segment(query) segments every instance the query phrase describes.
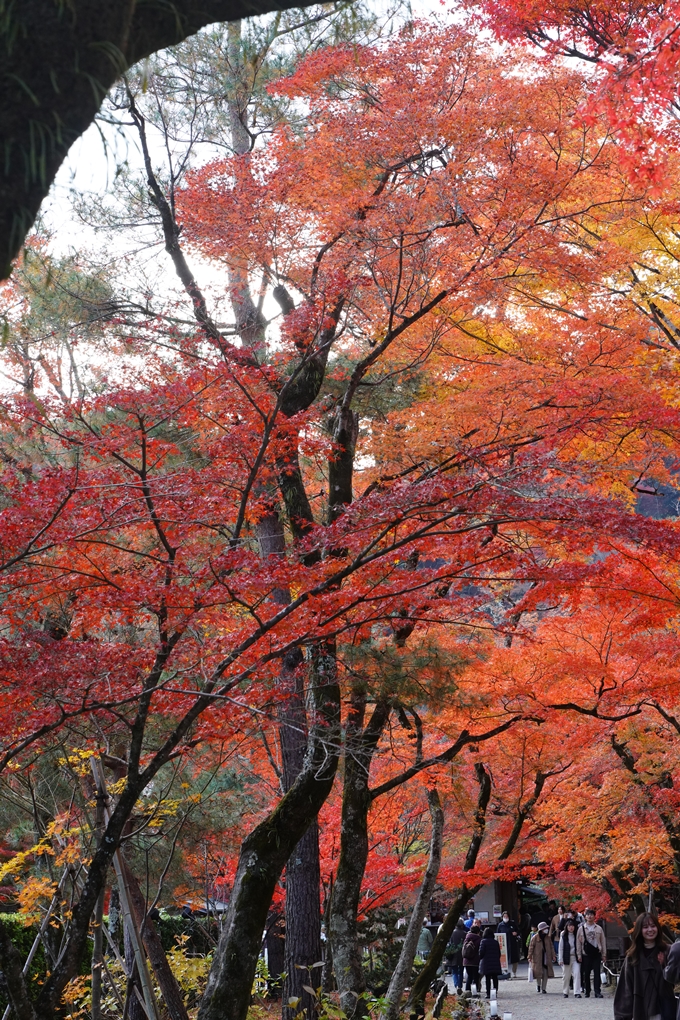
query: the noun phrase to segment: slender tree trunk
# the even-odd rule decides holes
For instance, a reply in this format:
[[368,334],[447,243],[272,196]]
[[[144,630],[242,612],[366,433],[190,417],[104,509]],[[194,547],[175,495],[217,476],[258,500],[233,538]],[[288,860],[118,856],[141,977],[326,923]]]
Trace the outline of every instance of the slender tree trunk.
[[[311,972],[304,970],[321,959],[319,898],[320,875],[317,822],[315,818],[286,865],[285,934],[285,975],[282,1013],[284,1020],[291,1020],[303,1007],[310,1020],[316,1015],[313,997],[303,990],[303,985],[315,985]],[[282,782],[284,793],[289,791],[301,770],[307,743],[307,723],[304,699],[304,682],[301,675],[302,655],[296,648],[287,658],[282,670],[282,681],[292,680],[293,691],[279,713],[280,725],[279,733],[283,764]],[[248,102],[252,84],[248,79],[250,72],[243,59],[242,27],[240,20],[228,24],[228,58],[230,77],[227,101],[232,149],[237,156],[245,156],[251,150],[251,138],[247,130]],[[253,299],[247,261],[233,252],[228,263],[229,291],[239,334],[244,345],[256,351],[265,346],[266,320]],[[274,509],[258,521],[257,531],[262,555],[285,556],[285,537],[278,513]],[[290,519],[300,517],[302,511],[296,505]],[[278,596],[283,602],[289,598],[289,592],[279,592]],[[290,999],[300,1000],[296,1007],[287,1007]],[[300,476],[300,486],[294,491],[306,494]],[[308,501],[305,510],[312,517]],[[293,440],[297,454],[297,436]]]
[[142,996],[142,990],[138,978],[138,973],[132,941],[127,922],[124,927],[124,956],[129,975],[127,986],[127,1020],[147,1020],[146,1013],[138,997],[138,993]]
[[338,760],[340,699],[334,660],[320,652],[314,665],[310,695],[312,710],[309,741],[302,771],[274,810],[243,842],[228,912],[198,1016],[199,1020],[245,1020],[249,1005],[254,975],[270,904],[276,884],[290,855],[315,818],[331,790]]
[[[321,980],[321,969],[313,966],[321,961],[320,883],[318,824],[315,818],[289,858],[286,867],[285,928],[285,973],[282,1014],[285,1020],[291,1020],[302,1011],[312,1020],[316,1014],[314,997],[304,990],[304,985],[316,988]],[[302,769],[307,741],[307,716],[304,701],[303,660],[298,649],[286,658],[282,678],[290,688],[290,695],[279,711],[284,791],[290,790]],[[287,1005],[291,999],[298,1000],[295,1006]]]
[[357,916],[362,883],[368,855],[368,813],[371,801],[369,786],[370,763],[380,735],[389,716],[390,708],[388,702],[378,702],[368,727],[363,731],[366,703],[365,690],[355,689],[351,696],[349,713],[346,726],[340,856],[333,891],[329,929],[329,934],[335,974],[342,1008],[349,1018],[365,1016],[365,1004],[361,997],[366,987],[357,935]]
[[[91,1012],[92,1020],[102,1020],[101,1004],[103,980],[103,929],[102,929],[106,888],[103,887],[98,898],[94,914],[93,947],[91,973]],[[104,828],[104,800],[101,792],[97,790],[96,811],[96,823],[97,842],[100,843]]]
[[331,944],[329,936],[331,911],[333,888],[333,875],[331,874],[329,882],[329,887],[324,904],[324,922],[326,934],[326,939],[324,949],[324,965],[322,971],[322,975],[321,984],[323,992],[328,995],[335,988],[333,958]]
[[37,1020],[36,1013],[28,995],[27,986],[22,974],[24,961],[12,942],[8,931],[0,919],[0,965],[13,1009],[13,1020]]
[[[286,865],[286,900],[285,977],[283,997],[283,1016],[290,1020],[302,1011],[311,1020],[316,1016],[315,998],[303,989],[303,985],[317,989],[322,982],[321,964],[320,883],[318,824],[315,818],[307,832],[297,845]],[[294,1008],[286,1006],[291,997],[300,1000]]]
[[103,976],[103,920],[105,889],[102,889],[95,910],[94,923],[91,982],[91,1014],[92,1020],[102,1020],[101,1003]]
[[[427,960],[412,986],[407,1005],[419,1015],[424,1013],[423,1007],[428,989],[435,978],[446,948],[456,923],[467,901],[482,886],[478,884],[474,887],[462,886],[456,897],[436,935]],[[464,866],[464,871],[471,871],[475,866],[484,837],[486,825],[486,813],[491,793],[491,779],[489,774],[481,763],[476,763],[475,769],[479,785],[479,791],[473,831],[471,837]]]
[[429,861],[411,917],[398,963],[393,973],[387,993],[385,1014],[386,1020],[397,1020],[402,997],[409,980],[416,954],[418,941],[430,899],[433,893],[441,862],[443,836],[444,816],[436,789],[428,791],[428,802],[432,823],[432,829]]
[[134,911],[136,922],[141,934],[143,942],[171,1020],[189,1020],[181,990],[171,969],[159,935],[151,918],[146,916],[146,902],[138,881],[126,863],[124,869],[131,909]]

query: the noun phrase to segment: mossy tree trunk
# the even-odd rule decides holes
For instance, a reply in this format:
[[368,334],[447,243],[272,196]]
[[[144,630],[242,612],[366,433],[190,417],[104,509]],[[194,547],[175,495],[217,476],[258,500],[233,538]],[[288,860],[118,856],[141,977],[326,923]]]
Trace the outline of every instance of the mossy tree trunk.
[[310,689],[310,724],[308,746],[302,769],[292,786],[269,816],[246,837],[242,846],[228,912],[197,1020],[246,1020],[258,956],[274,890],[289,857],[316,817],[331,790],[337,766],[340,735],[340,696],[334,658],[318,647],[315,652]]

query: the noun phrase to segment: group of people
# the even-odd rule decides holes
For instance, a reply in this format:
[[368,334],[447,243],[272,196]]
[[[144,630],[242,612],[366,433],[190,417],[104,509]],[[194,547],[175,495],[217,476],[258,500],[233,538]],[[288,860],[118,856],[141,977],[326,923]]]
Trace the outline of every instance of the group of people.
[[565,911],[560,908],[560,913],[555,915],[550,924],[544,921],[539,922],[532,933],[528,948],[528,956],[530,971],[536,981],[537,993],[546,993],[548,979],[554,977],[554,963],[558,963],[562,969],[562,994],[568,999],[571,986],[575,998],[590,997],[592,976],[592,993],[595,998],[602,998],[601,985],[601,969],[607,958],[606,939],[602,927],[596,923],[595,911],[588,908],[582,918],[574,912]]
[[465,975],[465,990],[471,993],[473,984],[477,991],[481,992],[481,977],[485,979],[486,999],[490,998],[492,984],[497,991],[499,978],[502,972],[500,945],[494,936],[494,931],[492,927],[482,929],[480,920],[474,917],[474,912],[470,911],[467,920],[459,919],[447,947],[446,957],[457,992],[461,993],[463,989],[463,980]]
[[[555,976],[554,966],[557,962],[562,969],[562,994],[567,999],[572,988],[575,998],[588,997],[592,996],[602,999],[601,970],[607,959],[607,946],[603,929],[596,921],[595,911],[589,907],[583,914],[560,907],[549,920],[535,918],[526,948],[530,979],[536,980],[537,994],[546,994],[548,980]],[[671,944],[664,936],[656,915],[648,912],[637,917],[631,936],[631,944],[624,959],[614,998],[614,1020],[680,1020],[680,1005],[673,988],[680,983],[680,941]],[[466,918],[459,918],[446,950],[446,961],[458,993],[464,991],[481,993],[483,977],[487,1000],[491,995],[491,988],[498,990],[498,982],[502,972],[501,949],[492,927],[483,927],[471,909]],[[521,942],[520,929],[506,910],[495,931],[507,935],[508,964],[516,977]],[[427,956],[432,943],[431,932],[424,926],[418,953]]]
[[[536,981],[537,993],[546,994],[548,979],[555,976],[554,965],[557,961],[562,969],[562,989],[564,997],[569,997],[570,987],[577,998],[591,996],[591,976],[594,997],[601,998],[601,968],[606,959],[606,940],[602,927],[595,922],[595,912],[589,908],[584,915],[559,907],[549,921],[536,918],[527,939],[526,954],[529,965],[529,977]],[[472,991],[472,985],[481,992],[481,978],[485,978],[486,998],[490,998],[491,986],[498,990],[498,980],[502,972],[500,945],[491,927],[484,928],[472,909],[466,918],[458,920],[446,951],[447,964],[458,993]],[[508,962],[512,977],[516,977],[522,943],[519,926],[505,910],[495,932],[506,935]]]

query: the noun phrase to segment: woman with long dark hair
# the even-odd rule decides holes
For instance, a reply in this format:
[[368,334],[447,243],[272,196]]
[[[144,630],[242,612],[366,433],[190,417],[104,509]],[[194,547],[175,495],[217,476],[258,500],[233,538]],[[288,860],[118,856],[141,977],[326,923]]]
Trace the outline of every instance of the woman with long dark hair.
[[573,979],[574,998],[581,998],[580,965],[577,958],[576,943],[577,923],[573,917],[568,917],[559,938],[558,962],[562,968],[563,996],[568,999],[570,983]]
[[668,944],[661,931],[658,920],[654,914],[646,912],[637,917],[631,936],[631,945],[626,955],[614,998],[614,1020],[675,1020],[676,1004],[672,986],[665,980],[663,972],[668,950]]

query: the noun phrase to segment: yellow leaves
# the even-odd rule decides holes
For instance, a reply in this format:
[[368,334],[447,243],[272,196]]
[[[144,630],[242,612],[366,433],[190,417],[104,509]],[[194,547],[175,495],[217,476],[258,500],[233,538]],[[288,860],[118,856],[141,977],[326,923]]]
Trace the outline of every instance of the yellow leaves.
[[114,796],[118,796],[123,793],[126,787],[127,781],[126,777],[122,777],[122,778],[115,782],[109,785],[108,790],[109,795]]
[[212,954],[204,956],[188,956],[185,950],[185,945],[188,940],[188,936],[184,934],[175,937],[176,946],[168,954],[168,960],[172,970],[183,992],[188,993],[201,994],[205,986],[212,962]]
[[33,855],[53,854],[54,852],[45,838],[29,849],[18,853],[3,865],[0,868],[0,882],[11,876],[17,878]]
[[92,749],[73,749],[71,753],[65,757],[57,759],[57,764],[62,767],[68,765],[73,772],[79,776],[84,776],[90,773],[90,768],[89,761],[93,754]]
[[52,899],[56,888],[56,883],[47,876],[31,876],[23,886],[18,895],[22,920],[25,925],[37,923],[42,919],[43,910]]
[[82,976],[74,977],[67,985],[62,996],[63,1002],[68,1009],[67,1016],[73,1020],[78,1017],[84,1017],[89,1015],[89,1009],[91,998],[91,991],[90,987],[91,979],[90,975]]

